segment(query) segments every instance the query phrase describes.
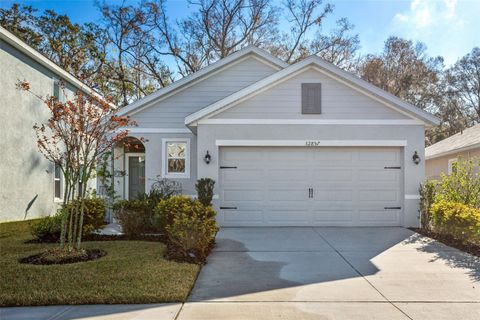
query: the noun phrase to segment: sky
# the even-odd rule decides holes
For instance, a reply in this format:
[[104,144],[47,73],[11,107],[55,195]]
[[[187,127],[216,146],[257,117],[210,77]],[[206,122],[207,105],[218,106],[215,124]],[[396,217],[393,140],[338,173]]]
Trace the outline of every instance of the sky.
[[[361,47],[361,53],[379,53],[382,49],[387,36],[394,35],[415,41],[420,41],[426,44],[428,56],[443,56],[447,66],[456,62],[458,58],[470,52],[473,47],[480,46],[480,0],[332,0],[327,2],[335,6],[333,14],[325,22],[324,30],[328,30],[334,27],[337,19],[345,17],[355,26],[354,32],[359,34]],[[39,10],[52,9],[59,13],[68,15],[74,22],[81,23],[99,20],[100,14],[91,0],[0,0],[0,8],[9,8],[14,2],[30,5]],[[181,19],[194,9],[186,0],[168,0],[166,5],[170,20]],[[107,3],[121,3],[123,0],[108,0]],[[271,0],[278,2],[283,0]]]

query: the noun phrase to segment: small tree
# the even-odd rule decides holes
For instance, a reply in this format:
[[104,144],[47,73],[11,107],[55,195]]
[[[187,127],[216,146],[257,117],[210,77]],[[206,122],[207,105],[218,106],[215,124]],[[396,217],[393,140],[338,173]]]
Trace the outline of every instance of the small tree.
[[[34,125],[39,150],[45,158],[60,168],[64,176],[63,215],[61,233],[60,246],[70,251],[81,248],[82,231],[85,207],[86,189],[87,183],[93,176],[96,168],[102,156],[111,150],[116,143],[121,141],[129,134],[125,127],[135,125],[128,117],[114,115],[115,108],[109,101],[102,98],[93,91],[86,93],[81,90],[76,91],[70,100],[61,101],[55,97],[48,95],[44,97],[34,93],[26,80],[17,82],[17,88],[32,94],[43,102],[50,115],[46,122]],[[72,206],[66,206],[72,199],[77,199]],[[61,89],[66,98],[65,88],[61,84]]]

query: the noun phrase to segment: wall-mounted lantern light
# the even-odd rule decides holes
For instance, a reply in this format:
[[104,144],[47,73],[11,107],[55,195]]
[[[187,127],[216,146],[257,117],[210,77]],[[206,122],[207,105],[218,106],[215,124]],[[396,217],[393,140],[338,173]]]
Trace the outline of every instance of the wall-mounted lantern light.
[[210,156],[209,151],[207,151],[205,157],[204,155],[204,160],[206,164],[209,164],[211,161],[211,154]]
[[412,158],[413,162],[417,165],[420,163],[421,159],[417,152],[418,151],[415,151],[413,156]]

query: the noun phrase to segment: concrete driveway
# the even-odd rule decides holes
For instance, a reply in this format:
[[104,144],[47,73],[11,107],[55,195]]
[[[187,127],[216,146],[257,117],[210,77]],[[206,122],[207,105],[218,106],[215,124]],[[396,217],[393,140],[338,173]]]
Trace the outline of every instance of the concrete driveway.
[[177,316],[178,320],[206,319],[422,319],[480,319],[480,259],[428,239],[404,228],[222,228],[217,237],[217,246],[202,270],[189,299]]

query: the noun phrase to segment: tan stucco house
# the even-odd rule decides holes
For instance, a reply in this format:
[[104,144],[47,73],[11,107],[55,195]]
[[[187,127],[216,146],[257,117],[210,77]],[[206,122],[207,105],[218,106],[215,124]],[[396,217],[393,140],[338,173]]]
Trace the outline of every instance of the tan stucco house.
[[439,178],[441,173],[450,174],[452,170],[452,164],[456,162],[459,158],[469,159],[475,157],[480,157],[480,124],[476,125],[432,145],[426,148],[425,152],[426,162],[426,177],[434,179]]

